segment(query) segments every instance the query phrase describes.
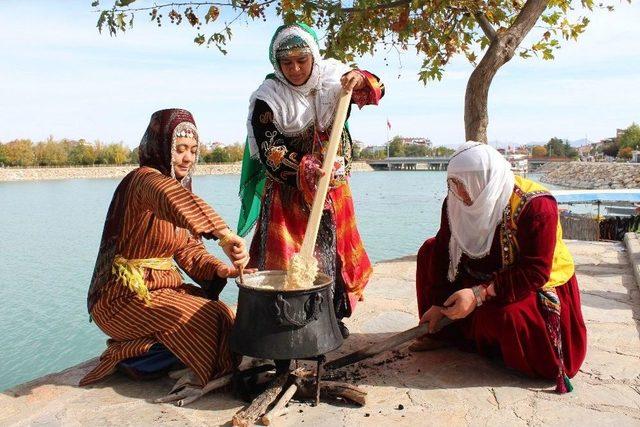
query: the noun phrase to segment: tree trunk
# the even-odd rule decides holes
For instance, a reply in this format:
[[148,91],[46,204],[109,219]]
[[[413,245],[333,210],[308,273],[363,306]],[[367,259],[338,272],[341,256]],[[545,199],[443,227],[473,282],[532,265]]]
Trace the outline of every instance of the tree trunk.
[[501,29],[494,33],[487,30],[485,22],[480,24],[491,41],[488,49],[482,59],[469,78],[465,95],[465,137],[467,141],[472,140],[487,143],[488,109],[488,94],[491,83],[499,68],[511,59],[519,45],[535,24],[548,5],[549,0],[528,0],[523,7],[511,27],[505,30]]

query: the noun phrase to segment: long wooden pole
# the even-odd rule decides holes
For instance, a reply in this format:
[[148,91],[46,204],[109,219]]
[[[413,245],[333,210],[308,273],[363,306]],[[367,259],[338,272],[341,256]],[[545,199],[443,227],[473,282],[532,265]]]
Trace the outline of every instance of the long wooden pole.
[[311,259],[314,255],[314,250],[322,214],[333,170],[335,160],[351,99],[351,91],[342,90],[338,103],[335,114],[328,145],[324,157],[322,168],[323,175],[319,180],[315,196],[313,202],[303,242],[301,247],[300,254],[304,259]]
[[[382,341],[370,345],[357,351],[329,362],[324,365],[324,370],[332,370],[353,364],[381,353],[396,347],[412,339],[414,339],[429,333],[428,329],[429,323],[424,323],[413,328],[396,334]],[[454,321],[444,316],[438,323],[436,327],[436,332]]]

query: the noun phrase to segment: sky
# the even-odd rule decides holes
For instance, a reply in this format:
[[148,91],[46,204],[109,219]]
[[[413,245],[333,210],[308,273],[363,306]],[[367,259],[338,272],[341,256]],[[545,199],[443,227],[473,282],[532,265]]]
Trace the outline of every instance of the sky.
[[[152,113],[160,108],[184,107],[194,114],[201,136],[207,141],[220,141],[227,144],[244,141],[249,96],[271,70],[267,54],[271,34],[280,23],[277,18],[235,25],[228,55],[224,56],[214,48],[199,47],[192,42],[196,31],[182,24],[179,28],[165,23],[161,29],[146,20],[144,14],[137,15],[133,29],[114,37],[96,30],[97,15],[90,6],[91,0],[57,1],[1,0],[0,10],[0,143],[23,137],[37,142],[48,137],[123,142],[132,148],[138,144]],[[564,42],[554,61],[515,58],[500,69],[494,80],[489,95],[489,140],[504,145],[547,141],[552,137],[598,140],[616,135],[615,130],[640,121],[640,19],[640,2],[628,4],[623,0],[613,12],[597,11],[589,15],[592,22],[577,42]],[[434,144],[454,146],[464,142],[463,108],[466,83],[473,68],[463,57],[457,57],[447,68],[442,81],[424,85],[416,78],[420,60],[412,51],[400,56],[390,52],[385,65],[385,53],[358,59],[358,66],[377,74],[386,85],[386,95],[378,107],[368,106],[351,114],[350,127],[353,137],[369,145],[383,145],[389,136],[428,137]],[[392,129],[387,133],[387,118]],[[106,6],[112,0],[101,0]]]

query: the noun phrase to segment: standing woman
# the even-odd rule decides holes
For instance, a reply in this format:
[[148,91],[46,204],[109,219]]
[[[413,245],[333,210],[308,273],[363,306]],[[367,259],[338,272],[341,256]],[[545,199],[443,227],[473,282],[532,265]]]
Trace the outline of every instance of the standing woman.
[[[147,354],[153,345],[160,343],[192,371],[192,387],[201,388],[209,381],[232,370],[233,360],[228,344],[228,336],[234,320],[232,311],[217,298],[228,277],[232,277],[249,262],[244,240],[235,235],[213,209],[191,191],[192,174],[198,159],[199,139],[193,116],[186,110],[167,109],[154,113],[139,148],[140,167],[128,174],[117,187],[109,208],[94,272],[88,295],[88,309],[93,320],[103,332],[111,337],[98,365],[81,380],[80,386],[100,381],[113,372],[121,361]],[[216,239],[234,265],[228,266],[207,252],[200,238]],[[185,284],[176,264],[202,287]]]
[[[361,107],[367,104],[377,104],[385,91],[377,77],[365,71],[355,70],[333,59],[321,59],[315,31],[303,24],[280,26],[270,44],[269,57],[275,72],[269,75],[251,97],[248,120],[248,142],[245,151],[240,191],[242,207],[238,228],[240,235],[246,235],[257,220],[257,225],[250,249],[252,265],[260,270],[286,270],[292,256],[300,250],[335,112],[342,88],[353,90],[352,101]],[[320,271],[335,279],[334,304],[338,319],[350,316],[369,279],[372,269],[356,226],[354,206],[348,181],[352,157],[352,141],[348,130],[345,126],[342,137],[316,244],[316,254]],[[348,336],[348,330],[340,320],[339,325],[344,336]]]
[[[420,323],[429,322],[429,330],[434,330],[438,321],[445,316],[456,320],[435,336],[490,357],[501,357],[507,366],[530,376],[556,380],[557,392],[571,391],[570,380],[578,371],[586,355],[586,331],[572,256],[563,242],[556,201],[546,189],[537,183],[514,175],[509,164],[499,152],[486,144],[467,142],[451,157],[447,171],[449,193],[443,204],[441,226],[436,236],[427,240],[419,250],[417,262],[417,293]],[[425,337],[414,342],[409,348],[415,352],[436,348],[441,342]]]

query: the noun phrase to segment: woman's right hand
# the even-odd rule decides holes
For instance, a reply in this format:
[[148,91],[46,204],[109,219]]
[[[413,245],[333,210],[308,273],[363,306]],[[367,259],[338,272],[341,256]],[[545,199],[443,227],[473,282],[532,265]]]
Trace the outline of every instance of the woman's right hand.
[[446,316],[442,312],[442,307],[433,305],[424,313],[420,320],[420,324],[429,323],[428,330],[430,334],[436,332],[436,328],[439,321]]
[[221,237],[221,247],[223,251],[232,263],[234,267],[239,270],[243,270],[249,261],[249,254],[247,250],[245,240],[230,230]]

